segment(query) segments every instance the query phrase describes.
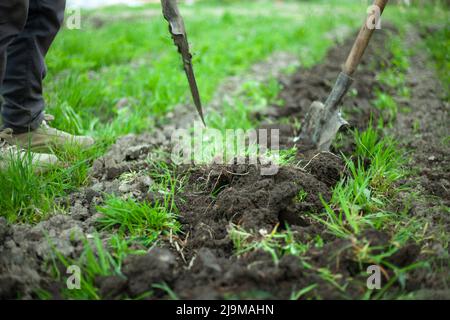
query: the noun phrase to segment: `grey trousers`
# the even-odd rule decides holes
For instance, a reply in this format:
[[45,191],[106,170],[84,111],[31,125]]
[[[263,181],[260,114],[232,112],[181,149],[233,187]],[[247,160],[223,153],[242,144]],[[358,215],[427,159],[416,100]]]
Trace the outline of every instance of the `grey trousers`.
[[16,133],[21,133],[36,129],[41,123],[43,119],[44,104],[42,83],[46,73],[46,68],[44,59],[63,22],[65,5],[66,0],[0,0],[0,92],[4,100],[1,110],[3,127],[12,128]]

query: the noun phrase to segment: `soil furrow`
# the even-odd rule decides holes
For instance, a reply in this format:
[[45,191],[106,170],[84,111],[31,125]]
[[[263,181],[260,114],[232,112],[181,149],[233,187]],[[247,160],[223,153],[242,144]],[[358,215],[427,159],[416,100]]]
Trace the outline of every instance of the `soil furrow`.
[[[334,186],[345,176],[343,161],[332,153],[324,153],[315,156],[306,166],[283,166],[275,176],[262,176],[257,165],[219,165],[177,168],[178,173],[190,177],[183,192],[175,195],[182,232],[175,236],[164,237],[144,255],[129,255],[122,264],[122,276],[97,277],[96,284],[103,298],[137,297],[152,289],[154,299],[164,299],[169,297],[167,290],[157,289],[152,285],[164,283],[182,299],[259,298],[288,299],[296,292],[313,284],[317,285],[303,297],[330,298],[361,298],[367,290],[365,268],[357,259],[354,244],[356,239],[341,239],[330,233],[315,218],[323,209],[322,200],[329,201]],[[170,129],[154,133],[120,138],[106,155],[95,162],[92,171],[92,185],[60,201],[70,214],[56,215],[36,226],[8,225],[4,219],[0,219],[0,298],[35,298],[34,287],[47,289],[56,299],[66,283],[59,283],[49,276],[47,261],[54,251],[48,240],[65,256],[75,258],[82,252],[82,236],[96,232],[96,221],[100,216],[96,208],[103,203],[106,193],[152,203],[160,199],[161,195],[148,189],[154,182],[149,177],[149,157],[153,157],[155,148],[170,148]],[[440,143],[447,133],[443,122],[449,105],[443,105],[436,90],[437,82],[423,83],[436,77],[418,63],[420,56],[417,61],[408,78],[414,89],[410,115],[399,115],[399,121],[393,132],[402,139],[403,144],[416,150],[412,165],[422,169],[422,174],[414,179],[425,190],[439,197],[442,204],[448,204],[448,148]],[[323,63],[307,70],[301,69],[290,78],[279,97],[286,103],[254,116],[261,119],[268,119],[277,126],[285,117],[302,119],[310,103],[315,100],[323,100],[329,92],[352,43],[349,39],[343,44],[331,49]],[[380,112],[373,108],[374,89],[389,90],[376,82],[377,67],[391,58],[385,46],[393,30],[388,28],[377,33],[356,77],[354,90],[344,101],[345,114],[355,128],[366,129],[373,113],[376,119]],[[325,244],[309,246],[303,256],[273,253],[260,247],[237,256],[236,252],[237,240],[262,242],[276,227],[279,231],[287,231],[286,222],[293,239],[299,243],[312,244],[318,236]],[[408,243],[387,260],[398,268],[414,263],[420,253],[416,245]],[[383,247],[390,246],[391,234],[373,229],[361,233],[358,237],[373,246]],[[432,108],[432,119],[423,123],[420,139],[409,140],[412,121],[422,116]],[[282,131],[289,146],[296,133],[295,125],[289,125]],[[431,290],[436,282],[432,280],[407,289],[411,291]],[[418,211],[428,219],[434,219],[427,210],[431,207],[439,207],[440,203],[428,202]],[[348,143],[338,150],[348,155],[353,146]],[[125,181],[120,176],[133,171],[133,178]],[[325,268],[335,275],[332,280],[324,274]],[[101,236],[105,242],[111,235],[104,231]],[[432,170],[428,170],[429,162],[437,164]],[[387,268],[386,274],[393,277],[393,271]],[[395,283],[391,289],[395,292],[400,289]],[[297,198],[301,191],[305,192],[301,199]],[[300,160],[305,160],[304,155],[298,155]]]

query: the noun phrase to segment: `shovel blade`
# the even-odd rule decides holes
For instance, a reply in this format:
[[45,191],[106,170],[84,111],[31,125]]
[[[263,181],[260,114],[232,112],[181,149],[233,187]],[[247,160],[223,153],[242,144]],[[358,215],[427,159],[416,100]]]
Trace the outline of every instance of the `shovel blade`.
[[328,151],[337,134],[342,126],[348,125],[348,123],[342,116],[339,109],[332,113],[328,113],[327,119],[323,119],[326,113],[326,106],[322,103],[318,101],[312,102],[312,104],[303,123],[302,130],[298,140],[305,149],[314,149],[318,151]]
[[339,109],[339,105],[342,99],[350,87],[353,79],[344,73],[341,72],[325,104],[317,101],[313,102],[308,113],[303,122],[302,130],[298,140],[300,141],[301,145],[308,149],[315,149],[319,151],[328,151],[337,134],[341,127],[349,124],[343,118]]
[[317,149],[320,151],[328,151],[331,145],[335,139],[337,134],[342,126],[347,126],[348,122],[343,118],[340,111],[335,111],[329,118],[321,127],[319,126],[317,130],[319,131],[318,136]]

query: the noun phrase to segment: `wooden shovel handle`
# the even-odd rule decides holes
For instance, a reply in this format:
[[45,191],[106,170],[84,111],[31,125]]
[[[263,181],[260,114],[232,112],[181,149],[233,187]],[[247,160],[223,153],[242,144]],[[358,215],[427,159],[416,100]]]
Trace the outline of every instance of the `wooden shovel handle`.
[[[345,64],[343,68],[343,72],[350,76],[354,73],[361,60],[371,38],[375,28],[369,28],[368,24],[368,20],[366,19],[362,27],[354,44]],[[380,17],[383,12],[388,0],[374,0],[374,6],[378,6],[380,10]]]

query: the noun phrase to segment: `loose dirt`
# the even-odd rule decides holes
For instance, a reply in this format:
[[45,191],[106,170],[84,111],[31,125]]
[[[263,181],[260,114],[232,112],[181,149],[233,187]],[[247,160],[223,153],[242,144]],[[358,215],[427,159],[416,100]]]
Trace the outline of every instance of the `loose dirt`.
[[[322,200],[329,200],[334,186],[346,175],[341,157],[331,153],[321,153],[312,157],[298,154],[298,165],[281,167],[275,176],[262,176],[257,165],[219,165],[177,168],[178,173],[189,177],[186,186],[176,199],[182,231],[179,235],[164,237],[144,255],[131,255],[125,259],[122,269],[123,276],[99,277],[96,282],[103,298],[136,297],[150,290],[154,292],[153,299],[169,299],[168,291],[152,287],[165,282],[178,297],[187,299],[256,298],[288,299],[296,292],[313,284],[317,285],[301,298],[361,298],[366,291],[366,266],[357,263],[354,239],[340,239],[328,233],[316,217],[323,209]],[[132,135],[119,139],[106,155],[94,162],[90,186],[58,202],[67,209],[67,214],[59,214],[34,226],[10,225],[0,218],[0,298],[36,298],[35,288],[49,289],[56,299],[64,283],[57,283],[50,277],[48,260],[55,254],[50,242],[66,257],[76,258],[82,250],[82,238],[96,232],[97,206],[103,202],[105,194],[114,194],[143,201],[154,201],[160,196],[147,190],[154,183],[147,173],[149,163],[146,159],[157,149],[168,149],[173,125],[169,124],[154,133],[136,136]],[[447,133],[445,121],[448,109],[439,96],[439,84],[430,68],[423,63],[425,57],[416,55],[409,78],[414,96],[408,103],[412,113],[399,116],[398,125],[392,130],[405,147],[413,149],[411,166],[419,168],[418,175],[410,181],[418,185],[417,192],[433,196],[433,200],[415,204],[407,214],[423,216],[431,237],[441,228],[448,233],[448,214],[440,211],[443,205],[448,205],[448,147],[441,143]],[[302,119],[312,101],[325,99],[351,46],[350,39],[329,51],[323,63],[310,69],[300,69],[287,80],[283,80],[284,88],[280,96],[286,105],[273,107],[254,115],[276,127],[285,117]],[[390,57],[384,46],[393,29],[386,28],[377,33],[357,75],[353,92],[344,101],[346,116],[352,126],[363,129],[368,126],[371,111],[380,116],[371,103],[376,88],[388,91],[375,81],[380,61],[386,64]],[[417,270],[407,281],[406,292],[419,292],[422,297],[446,296],[445,272],[449,267],[442,262],[449,253],[438,239],[430,239],[427,244],[407,243],[388,259],[390,263],[402,268],[421,258],[440,254],[441,260],[435,260],[431,270]],[[320,237],[325,245],[317,242],[303,258],[287,254],[274,256],[262,250],[254,250],[236,256],[235,231],[241,231],[249,237],[244,240],[261,240],[275,229],[286,233],[287,224],[293,238],[304,244]],[[369,230],[359,236],[360,240],[382,248],[390,248],[392,244],[391,233]],[[291,146],[297,129],[292,121],[282,129],[284,146]],[[411,124],[418,117],[422,125],[419,139],[410,139]],[[332,151],[347,154],[353,149],[348,139]],[[332,281],[325,281],[326,268],[336,275]],[[121,179],[122,173],[134,172],[133,179]],[[402,290],[396,282],[391,288],[393,294]],[[392,270],[386,268],[384,277],[394,276]],[[99,235],[106,242],[110,235],[103,232]],[[298,199],[300,191],[305,195]],[[401,207],[401,198],[396,205]]]

